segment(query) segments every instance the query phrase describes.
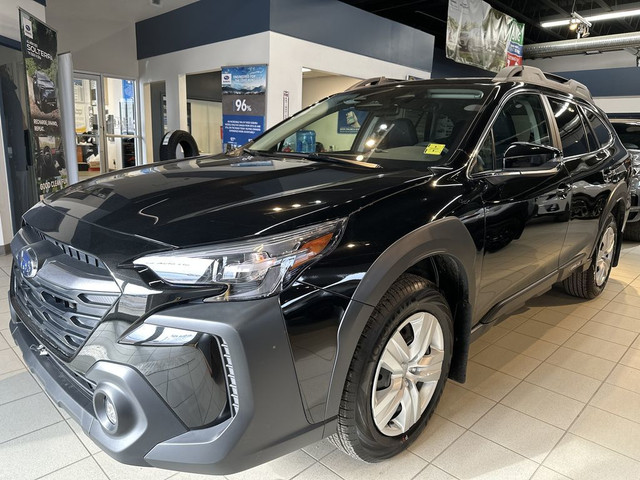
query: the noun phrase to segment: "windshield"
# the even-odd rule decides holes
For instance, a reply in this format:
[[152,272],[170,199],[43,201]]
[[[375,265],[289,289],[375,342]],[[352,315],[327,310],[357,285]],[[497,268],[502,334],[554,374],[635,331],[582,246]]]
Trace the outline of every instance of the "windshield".
[[374,163],[384,167],[395,167],[419,168],[444,164],[459,144],[473,119],[482,106],[490,86],[476,85],[437,86],[433,85],[408,85],[404,84],[365,92],[356,91],[341,93],[318,103],[267,132],[248,147],[254,152],[287,155],[308,155],[353,161]]

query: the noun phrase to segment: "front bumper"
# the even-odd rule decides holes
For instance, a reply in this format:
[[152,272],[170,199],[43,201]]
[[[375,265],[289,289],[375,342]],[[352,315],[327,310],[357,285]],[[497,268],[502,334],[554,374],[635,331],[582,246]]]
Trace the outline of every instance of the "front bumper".
[[94,413],[92,394],[74,380],[71,370],[45,350],[20,320],[20,316],[12,304],[10,329],[30,369],[40,381],[55,403],[63,408],[80,424],[87,435],[112,457],[124,463],[151,466],[200,473],[226,474],[246,469],[321,439],[325,424],[309,425],[305,414],[280,307],[276,297],[252,302],[216,304],[188,304],[168,309],[149,318],[156,325],[181,328],[209,333],[225,340],[232,362],[238,398],[238,412],[221,423],[206,428],[188,429],[140,371],[128,365],[107,360],[97,361],[85,374],[86,379],[94,384],[96,392],[104,386],[122,391],[130,403],[124,416],[126,428],[113,434],[104,429]]

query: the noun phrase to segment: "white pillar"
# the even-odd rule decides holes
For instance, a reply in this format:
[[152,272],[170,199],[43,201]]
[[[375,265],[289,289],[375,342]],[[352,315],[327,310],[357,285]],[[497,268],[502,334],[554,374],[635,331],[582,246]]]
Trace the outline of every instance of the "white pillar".
[[167,126],[169,131],[179,129],[184,130],[188,130],[187,115],[186,82],[186,74],[180,74],[165,80],[166,90]]
[[279,55],[271,54],[270,61],[268,67],[267,88],[265,128],[268,129],[283,120],[283,95],[285,91],[289,91],[289,116],[302,109],[302,65],[296,61],[283,55]]
[[61,120],[61,128],[62,142],[69,185],[73,184],[78,182],[78,167],[76,155],[75,116],[74,100],[73,65],[71,52],[69,52],[58,55],[58,95]]

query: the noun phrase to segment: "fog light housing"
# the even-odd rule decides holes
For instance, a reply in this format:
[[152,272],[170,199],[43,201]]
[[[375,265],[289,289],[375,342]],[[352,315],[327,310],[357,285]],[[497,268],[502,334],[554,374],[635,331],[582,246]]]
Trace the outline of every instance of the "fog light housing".
[[135,416],[133,405],[120,388],[110,383],[103,383],[98,385],[94,392],[93,401],[95,416],[101,425],[104,431],[111,435],[126,435],[131,429],[135,422],[136,414]]

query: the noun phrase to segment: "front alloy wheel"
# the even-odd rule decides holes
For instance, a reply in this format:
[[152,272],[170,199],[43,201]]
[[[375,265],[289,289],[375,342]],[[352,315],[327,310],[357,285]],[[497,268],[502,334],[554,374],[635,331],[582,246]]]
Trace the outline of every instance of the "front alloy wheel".
[[336,445],[350,455],[368,462],[377,462],[398,454],[417,438],[433,413],[442,394],[449,370],[453,347],[453,320],[447,301],[430,281],[412,274],[403,274],[389,289],[380,301],[366,324],[352,358],[339,409],[337,433],[331,438]]
[[433,396],[442,373],[444,357],[444,334],[437,319],[429,312],[419,312],[412,315],[398,327],[389,340],[378,363],[371,397],[374,421],[379,431],[385,435],[394,436],[405,433],[419,420]]

